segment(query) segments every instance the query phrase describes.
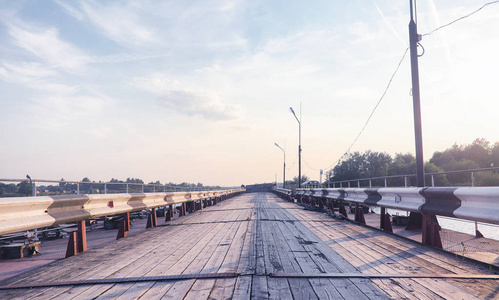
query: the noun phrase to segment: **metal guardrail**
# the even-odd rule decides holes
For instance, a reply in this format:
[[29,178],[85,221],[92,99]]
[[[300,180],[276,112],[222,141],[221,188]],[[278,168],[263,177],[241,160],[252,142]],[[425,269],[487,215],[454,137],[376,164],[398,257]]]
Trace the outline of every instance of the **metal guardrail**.
[[85,220],[87,219],[120,214],[177,204],[234,195],[244,191],[242,188],[229,190],[186,192],[112,194],[59,195],[55,196],[23,197],[0,198],[0,235],[35,229],[55,225]]
[[[398,209],[413,212],[419,212],[431,215],[443,216],[494,224],[499,224],[499,187],[427,187],[423,188],[376,188],[372,189],[364,188],[344,188],[308,189],[296,189],[296,196],[306,196],[316,198],[323,198],[373,206],[378,206],[382,208]],[[276,192],[288,195],[289,191],[284,191],[280,191],[276,190]]]
[[480,237],[484,236],[478,231],[477,222],[499,225],[499,187],[429,187],[417,188],[334,188],[312,189],[297,189],[294,193],[290,190],[278,189],[272,190],[283,198],[293,202],[297,199],[298,203],[305,203],[314,206],[318,203],[320,209],[326,207],[334,211],[333,200],[338,202],[340,214],[348,218],[343,202],[355,204],[355,221],[366,224],[361,206],[376,206],[381,208],[380,221],[380,229],[392,232],[391,215],[386,213],[386,209],[402,210],[411,212],[407,225],[408,229],[422,228],[422,243],[440,248],[443,248],[439,233],[440,229],[436,216],[447,217],[471,221],[475,221],[475,236]]
[[[125,182],[97,182],[75,181],[46,180],[44,179],[33,179],[29,180],[25,179],[8,179],[0,178],[0,182],[22,182],[29,181],[32,185],[32,196],[37,196],[37,183],[54,183],[75,184],[77,185],[76,194],[80,195],[80,185],[85,185],[104,186],[104,194],[107,194],[107,189],[108,185],[112,185],[125,186],[125,193],[129,193],[129,186],[141,186],[141,192],[144,193],[144,187],[152,187],[154,192],[160,192],[162,189],[162,192],[173,191],[173,192],[180,191],[194,191],[213,190],[220,189],[220,188],[200,187],[179,186],[179,185],[174,186],[170,185],[137,183]],[[226,189],[233,189],[231,188],[221,188],[223,190]]]

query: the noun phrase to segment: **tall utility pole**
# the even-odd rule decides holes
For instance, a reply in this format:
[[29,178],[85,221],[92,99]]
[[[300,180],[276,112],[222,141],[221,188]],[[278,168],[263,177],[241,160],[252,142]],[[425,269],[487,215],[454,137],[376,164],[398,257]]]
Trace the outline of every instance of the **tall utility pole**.
[[302,187],[301,186],[301,150],[302,152],[301,145],[301,101],[300,104],[300,118],[299,120],[292,107],[290,107],[290,110],[298,122],[299,126],[299,138],[298,157],[299,163],[298,168],[299,166],[298,183],[298,188]]
[[283,175],[283,188],[285,189],[286,185],[285,187],[285,177],[286,165],[285,160],[286,162],[286,157],[285,150],[282,148],[276,143],[274,143],[275,145],[276,146],[283,151],[284,156],[284,160]]
[[410,0],[410,12],[411,20],[409,24],[410,52],[412,76],[412,90],[413,102],[414,120],[415,134],[416,156],[416,163],[417,183],[418,187],[424,187],[425,184],[424,179],[424,165],[423,154],[422,131],[421,113],[420,104],[419,70],[418,65],[418,55],[417,50],[418,44],[421,39],[417,32],[417,25],[415,21],[416,7],[415,0]]

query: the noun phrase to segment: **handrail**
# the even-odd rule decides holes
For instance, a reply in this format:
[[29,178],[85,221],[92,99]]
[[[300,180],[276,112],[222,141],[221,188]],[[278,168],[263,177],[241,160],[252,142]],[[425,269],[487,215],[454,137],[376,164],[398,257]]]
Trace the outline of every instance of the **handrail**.
[[26,197],[0,198],[0,235],[30,230],[50,226],[105,216],[114,215],[130,212],[201,200],[233,195],[245,191],[242,189],[184,192],[142,193],[96,194],[69,195]]
[[[155,187],[159,187],[163,188],[163,192],[165,192],[169,189],[173,189],[173,191],[182,190],[194,191],[211,190],[215,188],[207,186],[200,187],[182,186],[178,185],[174,186],[165,184],[151,184],[143,183],[121,182],[103,182],[75,181],[58,180],[34,179],[12,179],[0,178],[0,182],[23,182],[28,181],[33,184],[33,191],[32,196],[37,196],[37,190],[36,183],[58,183],[73,184],[77,184],[77,194],[80,195],[80,184],[97,185],[104,185],[104,194],[107,194],[107,185],[118,185],[125,186],[126,188],[125,192],[128,193],[128,186],[142,186],[142,192],[144,192],[144,187],[153,187],[156,193]],[[229,190],[234,188],[219,188],[225,191],[225,189]]]
[[[405,174],[403,175],[392,175],[375,177],[365,178],[348,179],[330,182],[329,184],[338,184],[351,182],[366,181],[372,180],[389,179],[409,177],[416,177],[416,174]],[[425,173],[424,176],[442,175],[473,172],[490,171],[499,171],[499,167],[491,167],[489,168],[469,169],[450,171],[439,172]]]

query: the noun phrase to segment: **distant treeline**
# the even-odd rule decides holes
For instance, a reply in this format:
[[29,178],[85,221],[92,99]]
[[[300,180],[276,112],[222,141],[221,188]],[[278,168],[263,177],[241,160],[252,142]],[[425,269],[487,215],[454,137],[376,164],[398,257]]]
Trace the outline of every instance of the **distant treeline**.
[[[400,175],[416,174],[416,161],[414,155],[410,153],[405,154],[399,153],[393,157],[386,153],[375,152],[368,150],[363,153],[357,152],[350,153],[329,172],[331,182],[353,179]],[[499,167],[499,141],[493,145],[484,138],[474,140],[470,145],[455,145],[441,152],[435,152],[429,161],[425,163],[425,173],[432,173],[482,168]],[[456,174],[438,175],[434,176],[435,186],[471,186],[470,172]],[[499,186],[499,172],[495,171],[474,172],[475,186]],[[404,186],[404,178],[388,179],[388,186]],[[384,186],[384,180],[377,180],[371,183],[376,186]],[[408,185],[416,186],[416,179],[410,176]],[[431,177],[426,175],[425,182],[427,186],[431,185]],[[361,182],[363,186],[369,182]]]
[[[128,189],[129,193],[137,193],[142,192],[142,186],[137,184],[144,184],[144,180],[137,178],[128,178],[124,181],[113,178],[108,182],[114,184],[106,184],[107,193],[121,193],[126,192],[126,185],[129,184]],[[0,197],[32,196],[32,185],[28,180],[15,184],[8,184],[0,183]],[[78,187],[76,183],[66,183],[62,182],[57,185],[43,185],[37,186],[38,195],[48,195],[69,194],[73,194],[77,192]],[[102,182],[91,181],[87,176],[80,181],[79,188],[81,194],[87,194],[104,193],[105,189],[104,183]],[[162,184],[160,181],[147,183],[153,185],[166,185],[166,191],[178,190],[182,188],[204,188],[205,186],[201,183],[196,184],[184,182],[179,184],[170,182],[166,184]],[[144,186],[144,192],[162,192],[165,188],[158,186]],[[220,189],[220,186],[209,187],[211,188]],[[66,181],[62,177],[60,181]]]

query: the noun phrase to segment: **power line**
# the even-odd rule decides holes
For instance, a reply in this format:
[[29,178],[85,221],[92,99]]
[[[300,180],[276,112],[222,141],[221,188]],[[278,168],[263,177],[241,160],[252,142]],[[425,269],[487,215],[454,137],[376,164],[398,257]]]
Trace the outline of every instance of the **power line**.
[[302,158],[302,159],[307,167],[311,169],[316,171],[320,171],[321,169],[314,168],[312,167],[307,163],[303,157]]
[[453,21],[439,27],[427,33],[421,35],[423,36],[427,36],[432,34],[437,31],[441,29],[449,26],[455,23],[471,16],[475,14],[487,6],[490,5],[499,3],[499,0],[495,0],[497,1],[492,1],[485,4],[476,10]]
[[292,169],[292,167],[295,165],[297,157],[296,155],[295,158],[291,166],[286,168],[288,171]]
[[400,67],[400,66],[404,59],[409,49],[409,48],[410,47],[406,48],[402,57],[398,64],[387,85],[382,95],[377,103],[373,109],[366,122],[363,127],[354,140],[343,155],[335,162],[325,169],[326,170],[330,169],[333,165],[337,164],[341,159],[349,153],[352,147],[357,141],[360,136],[364,131],[377,108],[381,102],[384,98],[394,78]]

